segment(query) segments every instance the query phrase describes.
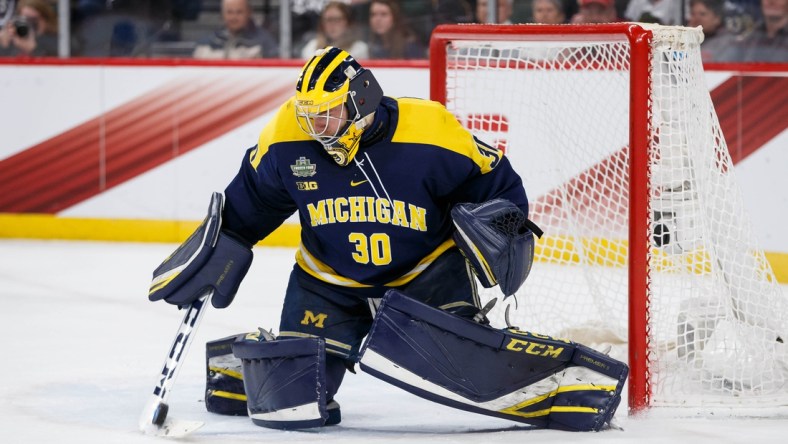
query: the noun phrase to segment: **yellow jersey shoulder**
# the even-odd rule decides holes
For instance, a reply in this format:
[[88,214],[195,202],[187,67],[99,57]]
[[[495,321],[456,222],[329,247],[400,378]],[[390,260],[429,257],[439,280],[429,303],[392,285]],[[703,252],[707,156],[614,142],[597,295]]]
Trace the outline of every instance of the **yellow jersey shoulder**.
[[292,141],[311,140],[309,136],[300,129],[297,122],[294,103],[296,98],[292,97],[282,105],[274,116],[263,129],[259,137],[258,144],[261,146],[268,146],[280,142]]
[[502,155],[499,150],[477,143],[473,136],[443,105],[438,102],[423,99],[409,98],[397,98],[399,116],[396,130],[391,141],[399,143],[408,143],[427,144],[435,146],[466,156],[479,166],[483,173],[489,172],[496,166]]
[[282,142],[301,141],[312,140],[307,134],[302,131],[298,125],[296,118],[294,104],[295,98],[293,96],[283,104],[269,122],[265,126],[258,137],[257,149],[253,150],[249,159],[255,169],[259,163],[261,158],[266,154],[271,145]]

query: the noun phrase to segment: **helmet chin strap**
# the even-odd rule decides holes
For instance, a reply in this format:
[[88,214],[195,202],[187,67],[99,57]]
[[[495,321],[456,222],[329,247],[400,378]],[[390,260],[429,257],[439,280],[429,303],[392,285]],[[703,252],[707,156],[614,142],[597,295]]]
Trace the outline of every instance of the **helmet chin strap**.
[[374,119],[374,112],[350,124],[342,136],[337,139],[334,143],[327,145],[323,145],[325,149],[332,157],[339,166],[346,166],[351,162],[358,150],[361,138],[365,129],[369,126]]

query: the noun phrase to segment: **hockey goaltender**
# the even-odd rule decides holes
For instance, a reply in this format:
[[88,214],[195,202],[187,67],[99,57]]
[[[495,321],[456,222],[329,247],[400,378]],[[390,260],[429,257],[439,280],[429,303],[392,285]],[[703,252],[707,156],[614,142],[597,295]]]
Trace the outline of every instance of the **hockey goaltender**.
[[617,408],[628,372],[627,365],[580,344],[522,330],[491,327],[477,296],[476,278],[486,287],[499,286],[505,296],[514,295],[529,274],[540,229],[528,219],[528,201],[521,179],[500,151],[473,136],[440,104],[427,100],[385,97],[375,77],[344,50],[327,46],[306,62],[297,81],[295,94],[264,127],[255,146],[247,150],[238,173],[223,193],[214,193],[208,215],[198,230],[155,270],[149,298],[187,307],[207,294],[216,309],[229,306],[252,261],[252,247],[298,210],[302,234],[284,299],[278,335],[265,331],[235,335],[207,343],[207,409],[218,414],[248,415],[255,424],[268,428],[293,429],[327,426],[341,422],[341,412],[336,397],[346,371],[353,372],[357,363],[364,372],[419,396],[444,405],[540,427],[576,431],[602,430],[609,424]]

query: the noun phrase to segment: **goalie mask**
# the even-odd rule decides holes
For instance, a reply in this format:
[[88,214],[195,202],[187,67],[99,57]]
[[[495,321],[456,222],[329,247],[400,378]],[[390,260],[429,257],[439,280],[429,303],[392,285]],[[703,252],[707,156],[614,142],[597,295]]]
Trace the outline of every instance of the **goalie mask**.
[[375,111],[383,96],[382,90],[371,72],[363,67],[347,52],[334,46],[320,50],[305,65],[298,80],[296,88],[295,106],[296,118],[301,129],[310,136],[319,142],[339,165],[344,166],[349,164],[358,150],[362,134],[372,120]]

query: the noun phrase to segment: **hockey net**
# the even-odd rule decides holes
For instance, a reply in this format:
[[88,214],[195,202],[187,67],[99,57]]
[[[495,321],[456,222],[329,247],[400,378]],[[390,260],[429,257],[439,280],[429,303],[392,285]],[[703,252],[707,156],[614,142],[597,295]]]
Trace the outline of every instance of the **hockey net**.
[[[597,347],[613,346],[611,354],[629,362],[631,371],[628,397],[630,412],[653,406],[725,407],[788,405],[788,301],[756,242],[735,179],[734,168],[705,83],[700,53],[702,34],[699,29],[623,23],[606,25],[555,26],[543,25],[447,25],[436,28],[431,45],[431,93],[480,138],[503,149],[523,179],[531,203],[530,216],[546,233],[538,243],[533,271],[515,298],[507,299],[509,323],[521,329],[566,338]],[[501,302],[489,315],[495,326],[506,326]],[[500,296],[488,290],[482,298]]]

